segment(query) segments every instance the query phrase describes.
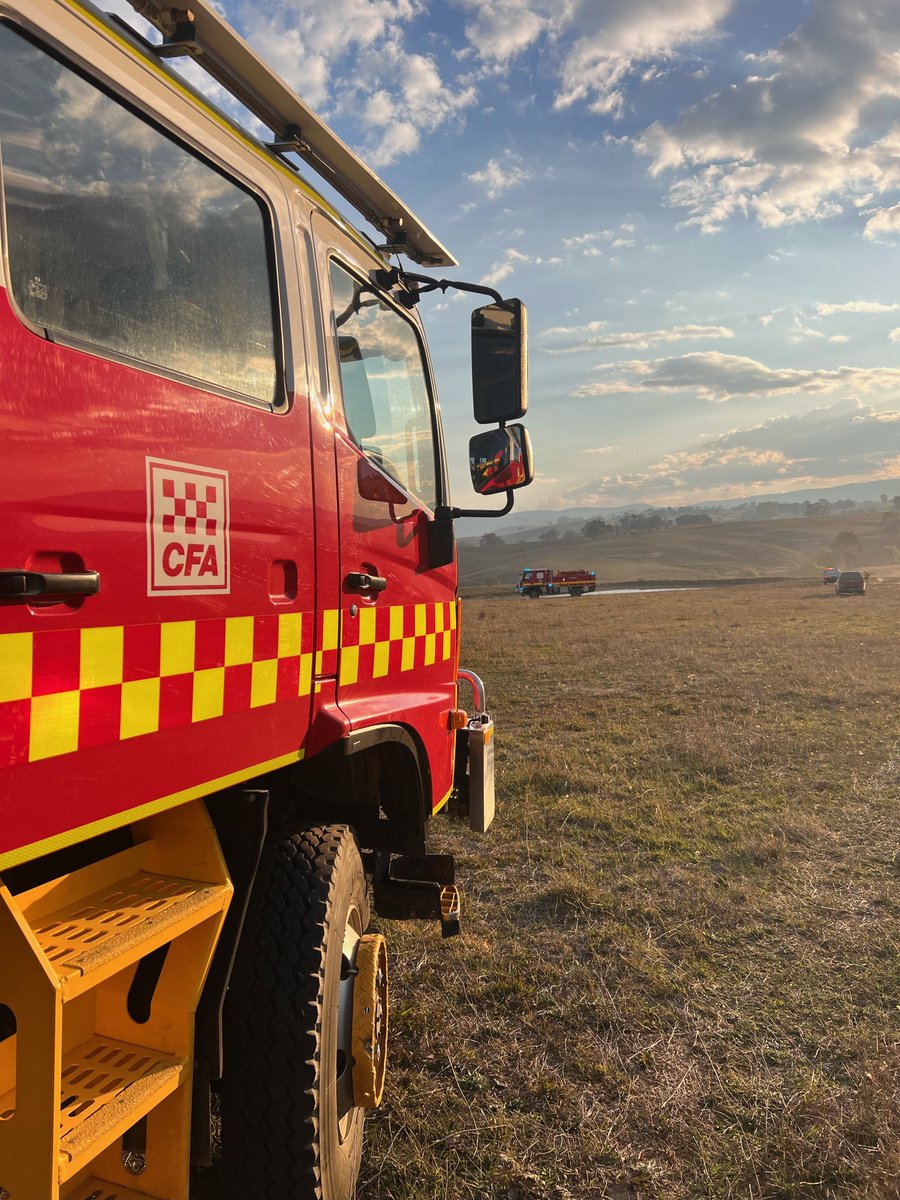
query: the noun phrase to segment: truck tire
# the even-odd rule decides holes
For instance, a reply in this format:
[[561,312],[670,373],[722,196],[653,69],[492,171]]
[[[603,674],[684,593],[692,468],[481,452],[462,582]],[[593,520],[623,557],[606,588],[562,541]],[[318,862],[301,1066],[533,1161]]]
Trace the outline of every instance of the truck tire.
[[221,1159],[223,1195],[229,1200],[353,1200],[362,1152],[364,1109],[354,1104],[348,1039],[352,1012],[353,960],[370,918],[365,878],[353,832],[345,825],[328,825],[285,834],[268,842],[260,863],[225,1005]]
[[571,597],[576,598],[582,595],[582,587],[569,587],[569,593]]
[[541,593],[538,588],[532,588],[528,590],[528,597],[532,599],[536,599],[540,598]]

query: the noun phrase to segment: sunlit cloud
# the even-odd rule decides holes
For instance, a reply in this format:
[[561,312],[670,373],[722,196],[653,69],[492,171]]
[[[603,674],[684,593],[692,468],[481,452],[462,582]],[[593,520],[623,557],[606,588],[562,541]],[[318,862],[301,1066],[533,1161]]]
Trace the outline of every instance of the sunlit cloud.
[[559,326],[548,329],[544,334],[545,338],[557,337],[569,339],[569,345],[544,347],[544,353],[554,355],[573,354],[602,348],[627,347],[635,349],[646,349],[658,344],[672,343],[689,340],[728,339],[735,335],[729,327],[687,324],[663,329],[638,331],[602,332],[607,322],[591,322],[584,326]]
[[521,157],[506,149],[501,157],[490,159],[484,168],[465,177],[482,187],[489,199],[495,199],[506,190],[520,185],[532,178],[532,173],[526,167]]
[[865,239],[876,241],[884,238],[888,235],[900,234],[900,203],[879,211],[868,220],[864,230]]
[[488,273],[481,279],[481,283],[490,286],[496,287],[510,276],[520,266],[557,266],[562,263],[562,259],[558,257],[546,257],[524,254],[513,248],[506,250],[503,258],[493,264]]
[[[652,174],[678,173],[669,188],[669,202],[687,212],[687,222],[711,233],[737,215],[770,227],[836,216],[847,209],[857,210],[856,201],[891,196],[900,185],[900,123],[868,122],[874,105],[894,103],[900,95],[900,7],[877,0],[817,0],[809,5],[806,21],[754,63],[744,80],[684,111],[674,123],[655,122],[635,142],[637,150],[650,158]],[[893,206],[870,218],[865,233],[870,237],[899,228],[900,214]]]
[[841,366],[831,369],[804,370],[785,368],[770,368],[752,358],[710,351],[687,354],[677,358],[623,361],[596,368],[606,376],[615,372],[616,378],[603,378],[580,386],[573,394],[585,398],[616,394],[687,392],[707,401],[722,402],[743,398],[779,396],[789,394],[825,394],[848,390],[863,391],[900,390],[900,369]]
[[881,302],[865,301],[850,301],[841,303],[821,303],[817,305],[817,313],[821,316],[827,316],[842,313],[865,314],[880,314],[900,311],[900,303],[886,304]]
[[732,7],[732,0],[630,0],[565,0],[500,0],[488,5],[479,0],[460,0],[472,15],[465,28],[473,54],[485,64],[506,66],[518,56],[539,44],[543,60],[557,73],[555,108],[562,109],[581,104],[595,114],[623,115],[626,107],[626,94],[629,84],[647,84],[664,73],[662,69],[684,51],[714,38],[721,22]]

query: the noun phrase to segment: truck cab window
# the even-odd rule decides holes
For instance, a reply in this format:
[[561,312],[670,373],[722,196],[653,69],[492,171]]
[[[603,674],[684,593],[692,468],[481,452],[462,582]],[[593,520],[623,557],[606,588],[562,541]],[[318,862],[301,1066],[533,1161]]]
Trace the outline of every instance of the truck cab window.
[[266,215],[260,202],[249,192],[118,101],[5,24],[0,24],[0,137],[11,292],[25,318],[54,334],[269,403],[276,399],[277,379],[273,292]]
[[345,417],[349,432],[366,455],[408,491],[433,510],[437,503],[435,428],[421,346],[415,326],[332,259],[330,278]]

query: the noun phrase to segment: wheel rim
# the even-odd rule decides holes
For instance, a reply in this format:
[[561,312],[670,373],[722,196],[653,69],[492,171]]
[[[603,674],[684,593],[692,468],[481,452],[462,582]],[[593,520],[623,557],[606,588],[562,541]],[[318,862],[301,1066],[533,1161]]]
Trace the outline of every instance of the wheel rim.
[[362,938],[357,949],[357,973],[354,984],[352,1043],[353,1066],[352,1077],[355,1104],[371,1110],[380,1104],[383,1094],[386,1068],[388,1029],[388,970],[385,938],[378,934],[369,934]]

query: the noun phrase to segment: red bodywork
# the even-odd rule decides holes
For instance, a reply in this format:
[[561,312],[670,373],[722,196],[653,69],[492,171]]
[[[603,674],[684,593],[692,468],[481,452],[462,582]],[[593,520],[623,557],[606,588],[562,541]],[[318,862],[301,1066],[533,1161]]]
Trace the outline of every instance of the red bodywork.
[[551,595],[559,593],[563,589],[577,588],[583,591],[594,591],[596,586],[596,573],[581,569],[574,569],[557,571],[547,568],[534,569],[528,568],[521,573],[517,585],[517,591],[526,594],[536,593]]
[[[424,570],[425,512],[410,502],[401,508],[361,497],[357,477],[362,453],[320,407],[298,391],[277,414],[96,354],[55,344],[23,324],[0,287],[0,392],[4,431],[0,493],[0,568],[100,573],[100,593],[69,601],[0,602],[0,868],[313,754],[355,728],[391,721],[413,729],[427,754],[434,808],[451,791],[453,747],[447,712],[456,703],[456,566]],[[387,590],[368,600],[343,591],[341,581],[354,570],[378,573],[388,580]],[[222,533],[227,518],[227,591],[223,591]]]

